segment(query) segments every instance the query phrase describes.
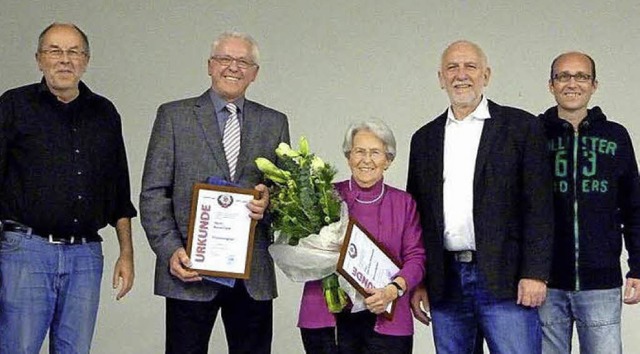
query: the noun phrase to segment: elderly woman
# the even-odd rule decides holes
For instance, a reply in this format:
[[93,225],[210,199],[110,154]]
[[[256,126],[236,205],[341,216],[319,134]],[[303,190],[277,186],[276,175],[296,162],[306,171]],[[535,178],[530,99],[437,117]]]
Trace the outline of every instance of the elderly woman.
[[[425,253],[415,202],[407,193],[383,183],[383,173],[390,165],[396,155],[396,142],[392,132],[382,121],[370,121],[351,125],[345,134],[343,150],[352,174],[350,179],[336,184],[335,188],[348,206],[349,214],[368,230],[402,266],[389,285],[379,289],[369,289],[370,295],[365,301],[368,311],[353,313],[348,309],[336,315],[330,313],[324,300],[320,281],[306,282],[302,298],[298,324],[306,353],[411,353],[413,342],[413,323],[408,294],[424,277]],[[398,299],[392,321],[381,315],[388,304]]]

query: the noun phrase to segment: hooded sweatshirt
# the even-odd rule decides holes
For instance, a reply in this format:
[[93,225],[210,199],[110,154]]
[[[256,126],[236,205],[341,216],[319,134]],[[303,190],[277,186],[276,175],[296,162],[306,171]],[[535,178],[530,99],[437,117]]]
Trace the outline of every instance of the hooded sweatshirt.
[[558,116],[557,107],[552,107],[540,116],[544,123],[550,157],[553,162],[554,181],[555,234],[552,267],[549,287],[572,291],[615,288],[622,285],[620,258],[623,238],[629,255],[627,277],[640,278],[640,178],[631,139],[626,129],[619,124],[608,120],[599,107],[588,110],[588,114],[575,132],[572,125]]

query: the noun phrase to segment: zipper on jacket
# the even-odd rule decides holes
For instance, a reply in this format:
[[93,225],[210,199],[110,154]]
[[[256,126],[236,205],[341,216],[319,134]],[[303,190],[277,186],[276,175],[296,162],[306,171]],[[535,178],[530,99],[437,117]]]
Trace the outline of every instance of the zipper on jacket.
[[577,181],[578,159],[578,146],[579,134],[578,130],[574,130],[573,153],[573,194],[574,230],[574,243],[575,261],[574,265],[575,271],[575,290],[580,292],[579,261],[579,252],[580,248],[579,239],[578,207],[578,194]]

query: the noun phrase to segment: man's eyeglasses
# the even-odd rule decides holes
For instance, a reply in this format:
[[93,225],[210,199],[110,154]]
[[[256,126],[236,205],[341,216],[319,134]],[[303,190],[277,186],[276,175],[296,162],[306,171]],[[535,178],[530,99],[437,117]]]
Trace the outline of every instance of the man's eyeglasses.
[[350,154],[354,157],[358,159],[363,159],[368,156],[369,157],[373,160],[379,160],[383,158],[385,156],[385,152],[381,150],[377,149],[373,149],[369,150],[361,148],[355,148],[350,151]]
[[572,78],[576,80],[575,81],[580,83],[584,83],[588,82],[592,80],[592,75],[581,72],[579,72],[575,74],[571,74],[567,72],[561,72],[554,75],[553,79],[561,83],[565,83],[569,82]]
[[53,59],[59,59],[63,57],[65,53],[69,59],[73,60],[77,60],[86,56],[86,52],[80,50],[74,49],[65,50],[58,48],[51,49],[43,49],[39,51],[42,53]]
[[212,56],[211,59],[215,60],[217,63],[223,66],[227,67],[229,66],[235,61],[238,68],[243,69],[247,69],[251,67],[257,66],[257,64],[253,62],[246,59],[240,58],[236,58],[229,56],[221,56],[215,55],[217,56]]

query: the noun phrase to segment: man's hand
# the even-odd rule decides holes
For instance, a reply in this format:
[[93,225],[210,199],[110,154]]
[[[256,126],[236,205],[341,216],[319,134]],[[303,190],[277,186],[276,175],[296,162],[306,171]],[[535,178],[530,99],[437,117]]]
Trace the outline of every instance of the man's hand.
[[117,289],[119,285],[121,286],[120,290],[116,296],[116,300],[120,300],[122,298],[132,289],[134,281],[134,263],[132,255],[120,255],[115,265],[113,274],[112,285],[113,289]]
[[177,249],[171,257],[169,262],[170,272],[171,274],[179,279],[184,282],[190,282],[201,281],[202,279],[198,273],[192,270],[188,269],[192,264],[184,248],[180,247],[181,248]]
[[414,317],[425,325],[429,326],[431,321],[430,312],[430,307],[428,295],[424,284],[420,284],[412,292],[410,301],[411,305],[411,309]]
[[123,217],[117,220],[115,228],[120,250],[119,257],[115,265],[112,280],[112,285],[113,289],[117,289],[119,285],[122,287],[116,296],[116,300],[119,300],[127,294],[132,289],[134,281],[134,263],[131,224],[130,218]]
[[623,300],[625,304],[629,304],[631,305],[636,304],[640,302],[640,279],[634,278],[627,278],[625,287],[624,296]]
[[536,279],[524,278],[519,281],[518,287],[518,291],[517,304],[533,308],[538,307],[543,303],[546,297],[546,284],[544,281]]
[[264,213],[266,210],[269,203],[269,190],[264,184],[260,184],[255,187],[256,190],[260,192],[260,198],[258,199],[251,200],[249,204],[247,205],[250,211],[250,217],[255,220],[260,220],[264,217]]

